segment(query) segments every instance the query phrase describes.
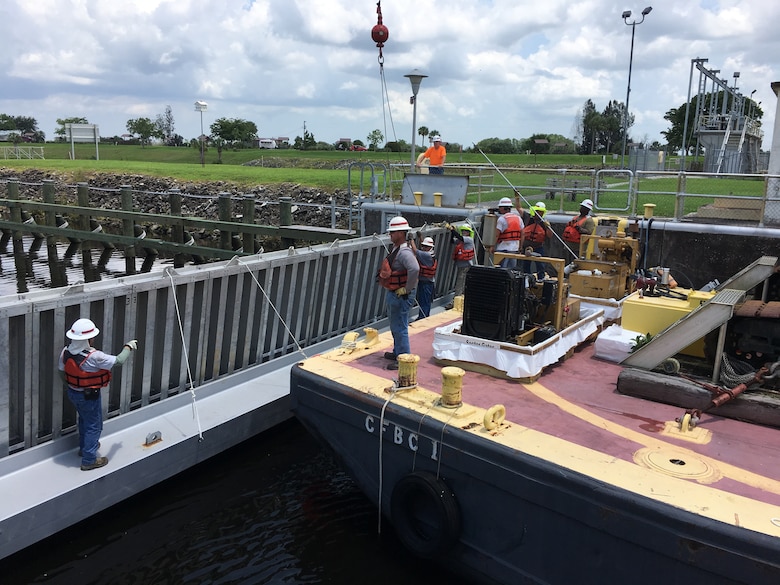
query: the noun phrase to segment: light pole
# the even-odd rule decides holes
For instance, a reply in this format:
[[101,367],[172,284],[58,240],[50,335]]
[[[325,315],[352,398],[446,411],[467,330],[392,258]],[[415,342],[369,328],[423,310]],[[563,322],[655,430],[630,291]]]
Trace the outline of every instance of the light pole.
[[416,99],[422,80],[428,76],[420,73],[418,69],[414,69],[409,73],[405,75],[410,81],[412,89],[413,95],[410,100],[413,105],[413,119],[412,132],[411,155],[411,172],[415,172],[415,157],[416,135],[416,114],[417,108],[416,103]]
[[195,111],[200,112],[200,153],[201,163],[202,167],[205,167],[204,148],[203,116],[203,112],[207,110],[208,105],[206,101],[199,100],[195,102]]
[[626,100],[623,121],[623,137],[621,163],[621,168],[625,168],[624,159],[625,159],[628,123],[630,91],[631,78],[635,31],[636,25],[642,23],[647,15],[652,11],[652,7],[648,6],[641,13],[642,18],[638,21],[627,22],[632,14],[630,10],[622,12],[622,17],[625,24],[632,27],[631,45]]

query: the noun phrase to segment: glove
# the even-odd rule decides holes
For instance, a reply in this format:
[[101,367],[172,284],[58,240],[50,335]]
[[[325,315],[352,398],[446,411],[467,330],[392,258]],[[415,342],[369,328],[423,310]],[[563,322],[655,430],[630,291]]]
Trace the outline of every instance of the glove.
[[136,350],[138,344],[137,340],[134,339],[129,341],[124,344],[127,347],[131,350]]
[[405,287],[401,287],[395,290],[395,294],[399,297],[407,298],[408,296],[408,292],[406,288]]

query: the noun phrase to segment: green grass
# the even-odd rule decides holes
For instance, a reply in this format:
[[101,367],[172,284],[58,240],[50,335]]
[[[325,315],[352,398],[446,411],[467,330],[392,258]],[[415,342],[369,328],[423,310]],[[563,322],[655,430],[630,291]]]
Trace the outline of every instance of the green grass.
[[[73,182],[86,181],[96,173],[108,173],[146,175],[195,183],[223,181],[241,186],[288,183],[317,188],[330,192],[347,188],[350,177],[349,162],[391,165],[409,165],[411,153],[328,151],[302,151],[290,149],[225,149],[220,160],[213,146],[205,152],[205,166],[200,165],[200,150],[188,147],[142,146],[122,144],[99,144],[99,160],[95,160],[95,146],[91,144],[75,144],[75,160],[71,160],[71,145],[63,143],[45,143],[44,159],[0,159],[0,167],[49,170],[64,174]],[[477,168],[454,172],[468,172],[473,185],[476,176],[484,174],[486,183],[494,185],[496,190],[483,189],[481,201],[494,201],[513,194],[507,183],[518,186],[523,194],[538,199],[546,192],[549,179],[562,177],[561,169],[566,169],[566,184],[571,187],[575,179],[587,186],[594,169],[615,169],[619,161],[608,157],[603,168],[601,155],[490,155],[450,152],[447,158],[449,164],[477,165]],[[688,176],[685,186],[684,212],[689,213],[713,201],[714,196],[764,196],[765,183],[761,178],[701,178]],[[637,193],[637,213],[641,215],[645,203],[656,203],[656,216],[674,217],[676,195],[679,188],[677,176],[650,177],[641,175]],[[604,174],[607,190],[599,192],[598,207],[623,211],[627,206],[627,177]],[[579,193],[574,203],[566,196],[563,202],[547,200],[548,209],[575,212],[585,194]],[[359,191],[360,167],[352,167],[351,186],[353,191]],[[474,203],[478,197],[473,187],[467,200]],[[401,172],[397,172],[387,180],[402,178]],[[494,169],[493,164],[500,168],[504,176]],[[369,189],[364,177],[363,191]]]

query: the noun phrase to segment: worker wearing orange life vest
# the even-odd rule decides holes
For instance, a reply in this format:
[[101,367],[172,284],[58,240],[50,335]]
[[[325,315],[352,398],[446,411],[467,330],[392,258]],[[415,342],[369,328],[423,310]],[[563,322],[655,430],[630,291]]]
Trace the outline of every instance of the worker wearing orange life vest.
[[583,235],[590,235],[594,232],[595,226],[595,222],[590,215],[594,205],[592,199],[585,199],[581,204],[579,214],[567,224],[563,231],[562,238],[567,245],[572,251],[576,257],[579,257],[579,252],[581,237]]
[[[475,251],[474,232],[469,224],[463,224],[457,229],[450,227],[452,231],[452,241],[456,244],[452,256],[456,269],[456,277],[454,295],[457,296],[463,295],[465,286],[466,275],[470,267],[474,264],[475,256]],[[452,308],[449,304],[447,308]]]
[[68,398],[76,409],[78,417],[79,451],[81,458],[81,470],[86,471],[102,467],[108,463],[107,457],[98,457],[99,439],[103,429],[101,388],[107,386],[111,378],[111,369],[122,365],[137,347],[137,340],[128,341],[118,355],[110,355],[92,347],[90,340],[99,335],[100,331],[90,319],[82,318],[75,321],[66,335],[72,342],[61,351],[58,368],[62,379],[67,385]]
[[[524,226],[524,235],[525,245],[524,254],[536,256],[545,256],[544,246],[546,241],[551,234],[551,229],[544,217],[546,210],[546,206],[544,202],[539,202],[530,207],[530,221]],[[543,280],[545,275],[545,264],[542,262],[533,262],[536,266],[536,272],[538,280]],[[530,273],[532,266],[532,261],[528,260],[523,260],[523,273]]]
[[[498,206],[499,215],[496,225],[496,239],[497,243],[495,247],[495,252],[506,252],[519,253],[522,248],[524,241],[524,225],[521,217],[517,214],[511,212],[512,208],[512,202],[508,197],[504,197],[499,201]],[[515,268],[518,260],[506,258],[501,260],[500,266],[506,268]],[[488,251],[493,251],[491,246]]]
[[419,312],[417,320],[427,318],[430,314],[432,301],[435,289],[435,276],[438,265],[438,261],[435,256],[434,245],[434,240],[430,237],[425,237],[420,244],[419,250],[416,246],[414,240],[409,243],[415,253],[419,264],[419,280],[417,294],[417,301],[419,308]]
[[407,235],[410,229],[408,222],[404,217],[398,216],[391,219],[387,230],[393,246],[391,253],[384,260],[378,276],[379,283],[386,289],[385,299],[388,310],[388,316],[394,343],[393,352],[385,352],[384,357],[393,361],[387,368],[393,370],[398,370],[397,355],[410,353],[410,347],[408,333],[409,312],[411,308],[415,304],[419,277],[419,264],[413,250],[407,243]]

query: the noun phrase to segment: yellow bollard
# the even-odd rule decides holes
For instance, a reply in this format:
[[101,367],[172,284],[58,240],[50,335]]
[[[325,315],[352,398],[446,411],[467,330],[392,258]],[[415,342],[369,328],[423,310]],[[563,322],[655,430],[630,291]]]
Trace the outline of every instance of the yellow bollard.
[[462,295],[458,295],[453,298],[453,309],[461,313],[463,313],[464,307],[464,296]]
[[413,193],[414,195],[415,203],[417,206],[421,206],[422,202],[423,192],[415,192]]
[[434,207],[441,207],[442,205],[442,193],[435,193],[433,194],[434,200]]
[[417,365],[420,360],[420,356],[413,354],[400,354],[397,358],[399,366],[398,373],[398,388],[415,388],[417,385]]
[[442,385],[441,402],[442,406],[449,408],[455,408],[461,406],[462,402],[462,383],[465,371],[458,367],[450,366],[442,367]]
[[649,219],[653,217],[654,213],[654,209],[656,206],[656,204],[649,203],[645,203],[643,207],[644,207],[644,219]]

